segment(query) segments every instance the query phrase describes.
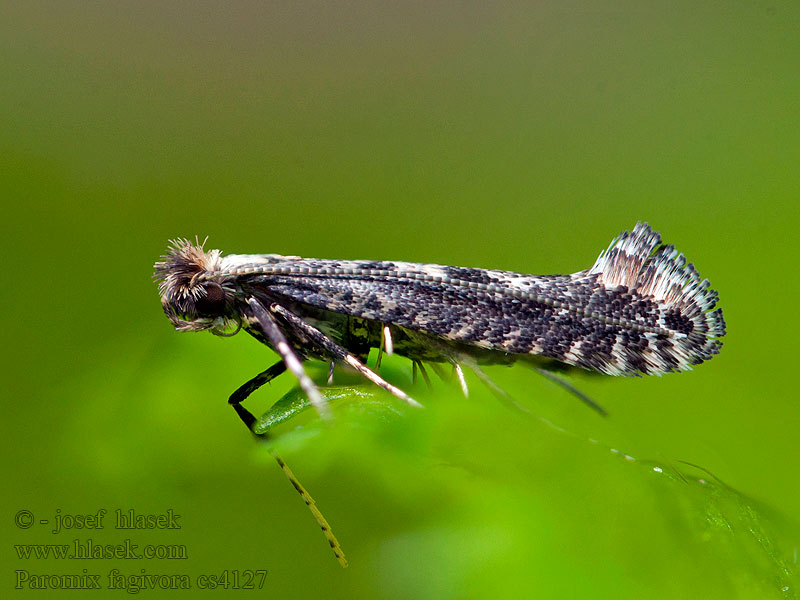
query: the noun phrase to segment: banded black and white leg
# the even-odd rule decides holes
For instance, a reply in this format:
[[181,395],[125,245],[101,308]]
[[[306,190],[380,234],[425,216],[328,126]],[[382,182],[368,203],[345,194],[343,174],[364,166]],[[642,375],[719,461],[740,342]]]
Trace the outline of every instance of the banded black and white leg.
[[[403,401],[418,408],[422,406],[402,390],[389,383],[363,364],[358,358],[328,337],[318,329],[309,324],[279,304],[271,304],[270,311],[281,318],[286,324],[302,334],[333,360],[341,362],[356,370],[366,378]],[[257,300],[252,299],[251,301],[260,305]]]
[[298,379],[299,385],[321,417],[326,418],[330,417],[328,408],[318,388],[311,378],[306,374],[301,361],[290,345],[280,328],[274,316],[267,311],[258,299],[252,297],[248,299],[248,304],[263,333],[281,357],[287,369]]

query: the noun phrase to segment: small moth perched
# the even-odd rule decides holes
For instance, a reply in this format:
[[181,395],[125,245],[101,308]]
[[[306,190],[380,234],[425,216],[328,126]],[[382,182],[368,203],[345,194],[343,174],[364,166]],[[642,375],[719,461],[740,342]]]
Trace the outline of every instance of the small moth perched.
[[408,357],[425,374],[423,363],[452,363],[465,394],[467,390],[462,365],[472,370],[483,381],[502,394],[480,368],[481,364],[508,364],[521,361],[542,367],[554,362],[612,375],[660,374],[686,370],[718,354],[726,330],[721,309],[714,309],[719,296],[672,245],[660,245],[660,236],[645,223],[638,223],[633,230],[616,237],[590,268],[570,275],[535,276],[504,271],[399,262],[307,259],[269,254],[223,256],[219,250],[205,251],[202,245],[178,238],[154,268],[165,313],[178,331],[206,331],[229,336],[243,329],[278,353],[282,360],[241,386],[228,400],[250,428],[256,419],[240,404],[253,391],[288,368],[321,416],[328,417],[328,408],[316,384],[306,375],[302,361],[313,359],[330,362],[330,380],[335,365],[346,365],[409,404],[419,404],[363,364],[371,348]]

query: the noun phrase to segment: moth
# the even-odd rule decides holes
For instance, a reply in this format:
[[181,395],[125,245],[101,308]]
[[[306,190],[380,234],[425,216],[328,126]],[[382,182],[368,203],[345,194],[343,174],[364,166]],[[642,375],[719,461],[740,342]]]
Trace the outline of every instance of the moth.
[[[419,403],[364,364],[371,348],[404,356],[428,379],[423,365],[451,364],[466,395],[465,366],[501,396],[508,397],[481,369],[481,365],[525,363],[554,378],[549,369],[555,365],[580,368],[610,375],[651,375],[688,370],[718,354],[726,330],[716,291],[672,245],[662,245],[660,235],[642,222],[616,237],[590,268],[567,275],[531,275],[505,271],[392,261],[326,260],[272,254],[226,255],[185,239],[173,239],[166,255],[154,267],[164,312],[178,331],[209,331],[218,335],[233,335],[242,329],[277,352],[281,360],[242,385],[228,400],[249,428],[256,420],[240,403],[257,388],[287,370],[293,374],[312,405],[326,419],[330,412],[316,383],[305,373],[304,361],[319,360],[329,363],[329,381],[337,365],[352,369],[406,403],[419,407]],[[601,410],[583,395],[578,396]],[[567,382],[555,380],[571,390]]]

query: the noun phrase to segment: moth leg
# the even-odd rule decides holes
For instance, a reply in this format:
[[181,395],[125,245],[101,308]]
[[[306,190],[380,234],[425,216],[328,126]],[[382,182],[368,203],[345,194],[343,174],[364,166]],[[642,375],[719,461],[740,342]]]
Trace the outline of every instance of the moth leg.
[[250,297],[248,303],[264,334],[281,357],[287,369],[297,378],[301,388],[322,418],[329,418],[330,414],[324,399],[316,385],[306,373],[299,358],[292,349],[273,316],[269,314],[263,306],[257,299]]
[[608,412],[600,405],[584,393],[575,387],[566,380],[551,372],[541,367],[533,367],[533,369],[546,378],[562,387],[597,412],[602,416],[608,416]]
[[393,353],[393,341],[390,329],[388,325],[384,325],[382,331],[382,339],[386,354],[390,357]]
[[416,384],[417,374],[417,370],[418,368],[429,389],[432,389],[432,384],[427,372],[421,360],[413,360],[413,380]]
[[[231,394],[228,402],[234,408],[241,419],[258,441],[264,441],[268,437],[268,433],[256,434],[253,430],[256,419],[252,413],[240,404],[257,389],[286,371],[286,365],[280,361],[260,373],[248,381]],[[343,551],[329,524],[311,496],[279,455],[269,448],[270,453],[281,468],[285,475],[304,501],[322,530],[333,552],[335,557],[342,567],[347,567],[348,564]]]
[[381,337],[378,349],[375,368],[379,370],[381,365],[383,353],[384,339],[384,331],[385,330],[381,329]]
[[508,406],[525,413],[532,414],[530,410],[517,401],[493,380],[489,376],[474,360],[467,356],[462,356],[460,359],[494,394],[499,399]]
[[327,382],[330,386],[333,382],[333,378],[335,361],[331,360],[330,362],[328,375]]
[[252,431],[252,427],[257,419],[245,408],[240,404],[256,390],[281,374],[286,371],[286,364],[280,360],[242,385],[232,393],[228,400],[228,402],[235,410],[240,418],[248,428]]
[[319,347],[335,359],[341,361],[355,369],[365,377],[380,387],[391,393],[398,398],[413,406],[422,407],[418,402],[414,400],[404,392],[383,379],[367,367],[353,355],[344,348],[329,338],[318,329],[310,325],[283,307],[277,304],[272,304],[269,309],[283,318],[293,327],[300,331]]
[[443,368],[440,364],[435,362],[428,363],[433,369],[436,374],[442,381],[447,382],[452,381],[452,374],[447,374]]
[[393,343],[390,330],[388,324],[381,327],[381,335],[376,362],[376,369],[380,368],[382,357],[385,349],[386,356],[391,356],[393,353]]
[[454,361],[453,364],[453,368],[457,376],[463,394],[465,398],[469,398],[469,391],[465,377],[462,369],[460,364]]

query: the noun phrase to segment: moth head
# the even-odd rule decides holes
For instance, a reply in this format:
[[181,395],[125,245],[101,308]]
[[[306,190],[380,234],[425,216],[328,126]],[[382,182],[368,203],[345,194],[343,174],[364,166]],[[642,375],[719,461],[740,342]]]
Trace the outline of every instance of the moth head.
[[199,331],[209,329],[214,333],[223,334],[230,324],[236,321],[234,309],[234,289],[225,285],[225,281],[220,272],[221,254],[219,250],[205,251],[201,243],[179,238],[171,241],[166,255],[154,265],[155,271],[154,278],[158,283],[162,306],[166,315],[178,331]]

